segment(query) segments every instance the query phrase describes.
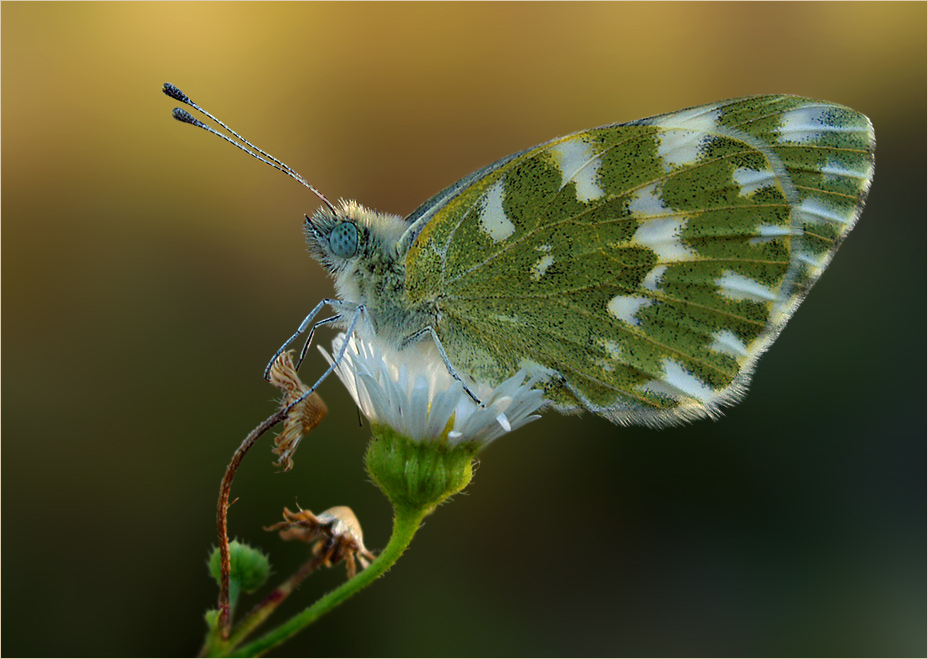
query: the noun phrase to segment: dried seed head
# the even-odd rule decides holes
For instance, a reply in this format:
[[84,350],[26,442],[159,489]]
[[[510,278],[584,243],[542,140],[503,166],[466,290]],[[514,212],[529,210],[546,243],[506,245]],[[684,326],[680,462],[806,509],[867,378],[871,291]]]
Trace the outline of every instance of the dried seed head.
[[[285,472],[294,467],[292,458],[303,436],[310,433],[322,420],[328,412],[327,407],[318,394],[314,392],[289,411],[284,422],[284,429],[276,436],[273,451],[279,458],[275,464]],[[289,405],[300,398],[309,388],[300,381],[292,361],[292,351],[285,351],[275,360],[268,375],[270,383],[285,393],[281,407]]]
[[313,545],[312,551],[322,565],[329,567],[343,560],[345,561],[349,579],[353,577],[356,571],[355,560],[361,563],[362,568],[366,568],[375,557],[364,545],[360,524],[352,510],[346,506],[336,506],[325,511],[317,516],[310,511],[301,509],[294,513],[285,508],[283,512],[284,521],[265,528],[265,530],[280,530],[280,537],[285,540],[299,540]]

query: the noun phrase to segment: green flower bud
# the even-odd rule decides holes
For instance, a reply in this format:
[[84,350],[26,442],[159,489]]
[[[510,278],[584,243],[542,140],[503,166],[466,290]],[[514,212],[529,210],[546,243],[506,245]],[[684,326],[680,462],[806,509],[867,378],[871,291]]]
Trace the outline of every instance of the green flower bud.
[[[264,553],[243,543],[233,540],[230,544],[230,577],[229,581],[230,593],[230,603],[234,606],[240,591],[250,593],[261,587],[267,580],[270,570],[269,560]],[[219,585],[221,578],[221,557],[219,548],[216,548],[210,557],[209,564],[210,573]]]

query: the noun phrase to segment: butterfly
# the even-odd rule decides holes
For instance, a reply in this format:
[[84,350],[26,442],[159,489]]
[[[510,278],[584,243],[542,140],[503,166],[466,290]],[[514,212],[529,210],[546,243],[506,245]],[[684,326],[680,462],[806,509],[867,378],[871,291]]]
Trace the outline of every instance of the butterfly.
[[[272,164],[307,185],[326,205],[307,218],[304,229],[310,252],[334,278],[338,298],[321,301],[290,340],[325,323],[375,337],[398,351],[420,341],[434,341],[449,371],[459,380],[497,385],[523,369],[538,376],[548,404],[563,413],[588,410],[617,423],[661,426],[719,414],[721,408],[743,397],[758,358],[774,341],[859,218],[873,177],[875,140],[872,124],[865,115],[837,104],[782,94],[732,99],[641,120],[585,130],[512,154],[467,176],[432,197],[407,217],[372,211],[351,200],[334,206],[290,168],[259,150]],[[337,314],[310,325],[327,303]],[[175,110],[175,118],[200,124],[183,110]]]

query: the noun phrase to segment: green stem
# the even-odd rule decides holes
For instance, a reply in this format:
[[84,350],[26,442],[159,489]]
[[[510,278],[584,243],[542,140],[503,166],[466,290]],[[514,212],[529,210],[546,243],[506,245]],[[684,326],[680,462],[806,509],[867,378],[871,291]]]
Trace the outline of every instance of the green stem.
[[295,573],[271,593],[237,624],[233,628],[230,636],[225,642],[218,638],[216,645],[210,648],[211,655],[224,655],[239,645],[259,626],[270,616],[273,612],[300,584],[307,577],[322,563],[325,556],[321,554],[312,558],[307,562]]
[[392,567],[409,545],[423,518],[431,509],[410,510],[401,507],[396,510],[392,535],[387,546],[373,562],[354,577],[320,599],[314,604],[261,638],[229,655],[233,657],[256,657],[279,645],[356,593],[370,584]]

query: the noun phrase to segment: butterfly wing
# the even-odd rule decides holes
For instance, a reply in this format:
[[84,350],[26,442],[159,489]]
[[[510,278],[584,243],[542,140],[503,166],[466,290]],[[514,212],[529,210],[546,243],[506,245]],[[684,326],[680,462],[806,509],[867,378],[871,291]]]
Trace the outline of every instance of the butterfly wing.
[[436,330],[455,368],[479,381],[497,383],[524,367],[546,374],[545,397],[562,412],[589,409],[616,422],[660,425],[715,414],[743,395],[757,359],[774,340],[859,217],[873,174],[874,133],[868,118],[843,106],[790,96],[760,96],[726,101],[644,120],[583,131],[516,154],[475,173],[436,196],[412,214],[405,239],[408,296],[415,302],[434,302],[441,312]]

